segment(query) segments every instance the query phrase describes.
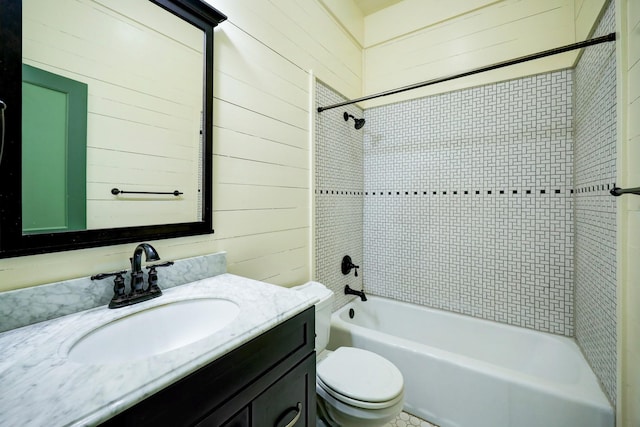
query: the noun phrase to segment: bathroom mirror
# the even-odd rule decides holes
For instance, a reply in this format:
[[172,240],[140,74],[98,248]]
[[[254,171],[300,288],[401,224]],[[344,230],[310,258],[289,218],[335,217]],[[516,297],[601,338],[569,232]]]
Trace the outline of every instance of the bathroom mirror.
[[0,98],[5,104],[2,131],[4,135],[0,161],[0,257],[5,257],[173,237],[212,233],[212,170],[213,28],[227,17],[200,0],[0,0]]

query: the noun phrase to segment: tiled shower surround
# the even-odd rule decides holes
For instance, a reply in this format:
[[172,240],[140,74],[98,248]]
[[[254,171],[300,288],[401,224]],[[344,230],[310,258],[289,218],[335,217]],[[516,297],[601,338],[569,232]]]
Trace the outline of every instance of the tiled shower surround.
[[[339,261],[346,252],[358,253],[365,290],[373,294],[549,332],[575,337],[613,404],[616,400],[616,227],[615,198],[608,193],[615,180],[616,109],[615,46],[609,43],[587,48],[574,70],[565,70],[368,109],[364,113],[366,124],[360,131],[353,130],[353,120],[345,124],[341,117],[344,110],[359,117],[363,113],[351,105],[317,114],[316,161],[316,278],[340,293],[345,283],[360,285],[351,275],[346,281],[339,271]],[[594,36],[615,32],[613,4],[608,5]],[[329,105],[345,99],[319,82],[317,86],[318,105]],[[335,304],[340,307],[348,300],[342,296]]]
[[483,318],[565,335],[573,334],[572,71],[565,70],[369,109],[365,114],[367,121],[364,137],[365,198],[364,205],[365,288],[374,294]]
[[[362,266],[363,256],[363,168],[362,130],[355,130],[353,118],[345,122],[342,115],[345,111],[360,119],[363,115],[362,110],[354,106],[349,106],[344,108],[329,110],[316,116],[315,173],[315,232],[316,257],[315,280],[321,282],[335,293],[334,309],[345,305],[352,297],[344,295],[345,284],[359,291],[362,287],[363,272],[361,268],[357,278],[353,269],[350,275],[343,275],[341,271],[341,263],[343,256],[348,255],[352,258],[354,264]],[[317,83],[316,88],[317,105],[328,105],[347,100],[322,83]]]
[[[576,201],[575,294],[575,336],[592,368],[602,382],[605,390],[612,402],[616,401],[616,200],[608,191],[615,181],[616,173],[616,76],[615,43],[606,43],[586,49],[575,70],[575,140],[574,144]],[[615,13],[612,1],[597,27],[594,37],[608,34],[615,31]]]

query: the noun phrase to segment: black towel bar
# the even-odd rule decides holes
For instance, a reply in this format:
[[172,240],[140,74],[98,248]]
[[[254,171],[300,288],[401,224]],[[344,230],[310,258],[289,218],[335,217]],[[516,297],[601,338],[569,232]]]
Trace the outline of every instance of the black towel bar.
[[115,195],[122,194],[144,194],[165,195],[171,195],[178,196],[184,194],[184,193],[177,190],[176,190],[172,192],[157,192],[135,191],[129,191],[119,190],[118,188],[114,188],[111,190],[111,194]]

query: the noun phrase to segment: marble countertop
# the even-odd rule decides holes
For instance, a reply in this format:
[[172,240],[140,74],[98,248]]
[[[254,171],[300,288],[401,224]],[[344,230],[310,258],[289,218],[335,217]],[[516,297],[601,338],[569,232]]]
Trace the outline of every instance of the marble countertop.
[[[0,426],[83,426],[99,424],[174,382],[238,347],[276,325],[309,307],[315,302],[296,291],[229,274],[223,274],[166,290],[161,297],[131,306],[114,310],[100,307],[5,332],[0,334]],[[212,297],[228,299],[239,305],[240,313],[229,325],[206,338],[181,348],[144,359],[127,362],[96,365],[78,363],[68,359],[68,351],[76,341],[97,327],[116,319],[150,307],[180,300]]]

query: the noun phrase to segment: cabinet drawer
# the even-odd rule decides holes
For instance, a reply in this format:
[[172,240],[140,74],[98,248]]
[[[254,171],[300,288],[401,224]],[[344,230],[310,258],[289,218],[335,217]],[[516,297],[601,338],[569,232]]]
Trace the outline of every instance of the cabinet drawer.
[[315,354],[311,354],[307,359],[286,374],[254,400],[251,406],[251,427],[298,427],[315,426],[315,404]]

